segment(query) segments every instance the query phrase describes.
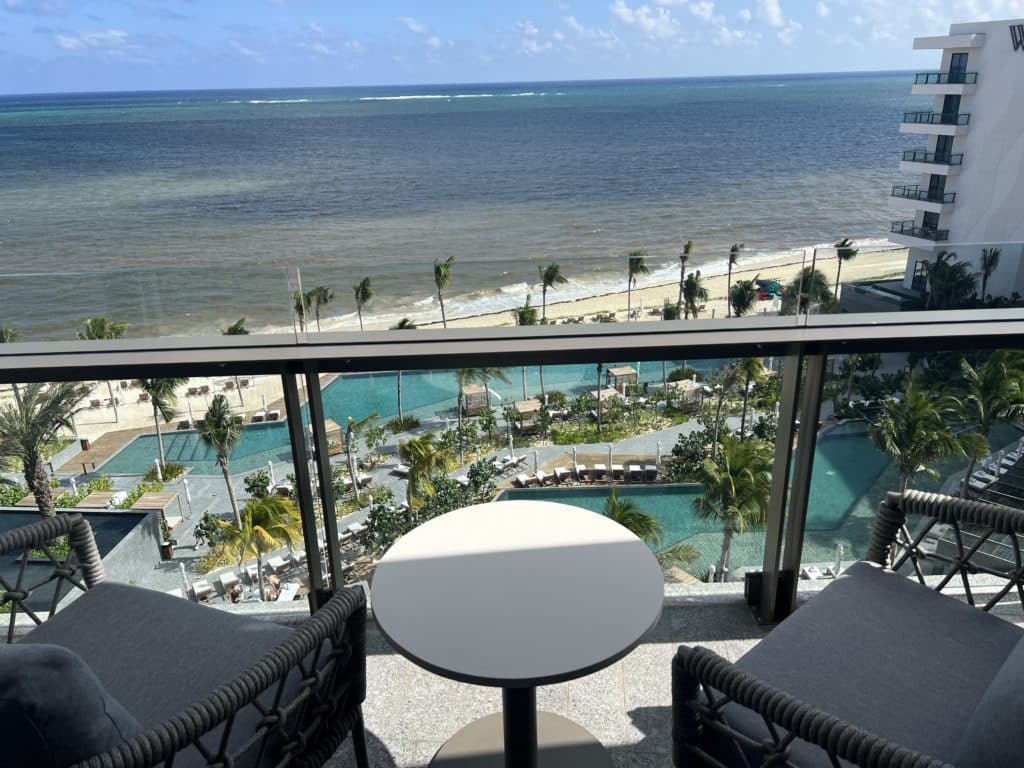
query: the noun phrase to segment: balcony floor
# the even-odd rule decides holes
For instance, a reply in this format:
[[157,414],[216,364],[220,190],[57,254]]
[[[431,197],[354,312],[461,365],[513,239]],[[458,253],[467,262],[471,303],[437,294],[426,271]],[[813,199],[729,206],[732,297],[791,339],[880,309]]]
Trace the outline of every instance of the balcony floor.
[[[538,689],[538,708],[567,716],[585,727],[608,748],[614,765],[620,768],[671,768],[671,660],[679,643],[705,645],[728,659],[737,659],[765,635],[765,630],[757,626],[746,604],[739,597],[689,601],[676,605],[665,605],[661,619],[630,655],[609,667],[587,677]],[[395,652],[370,621],[368,628],[368,692],[364,707],[370,763],[375,768],[424,768],[445,739],[477,718],[501,710],[501,690],[458,683],[423,670]],[[351,744],[348,740],[327,764],[331,768],[355,767]]]

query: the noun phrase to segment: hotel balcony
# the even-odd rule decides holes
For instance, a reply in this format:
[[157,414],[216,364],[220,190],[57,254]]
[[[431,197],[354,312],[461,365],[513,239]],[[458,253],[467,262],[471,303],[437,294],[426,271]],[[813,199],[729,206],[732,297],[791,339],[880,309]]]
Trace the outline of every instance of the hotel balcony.
[[975,92],[977,80],[977,72],[930,72],[917,74],[912,89],[912,94],[927,95],[967,95]]
[[914,111],[912,112],[905,112],[899,129],[901,133],[956,136],[967,134],[970,118],[970,113],[939,113],[931,111]]
[[941,229],[917,225],[914,220],[904,220],[891,223],[891,229],[892,241],[907,245],[921,245],[921,241],[940,242],[948,241],[949,229]]
[[893,185],[891,192],[891,205],[896,208],[929,211],[939,213],[947,212],[953,209],[957,193],[951,192],[935,195],[915,184],[916,185]]
[[[131,540],[99,547],[111,579],[200,600],[182,587],[182,569],[194,567],[208,549],[192,531],[204,511],[230,519],[224,476],[191,425],[211,395],[224,394],[246,425],[231,464],[231,485],[242,502],[252,491],[245,478],[272,463],[296,503],[307,562],[284,578],[303,582],[299,600],[234,604],[224,582],[208,575],[202,613],[245,615],[292,625],[318,607],[332,588],[357,584],[369,593],[364,712],[370,761],[375,768],[424,768],[443,741],[476,718],[502,711],[499,689],[456,682],[417,666],[396,650],[373,619],[374,528],[362,539],[343,532],[369,522],[373,499],[362,501],[337,478],[349,465],[340,446],[339,424],[378,411],[387,419],[404,391],[406,414],[418,418],[417,426],[395,431],[380,458],[365,468],[378,505],[404,497],[406,480],[399,474],[394,444],[428,432],[454,433],[458,371],[506,369],[510,382],[492,385],[506,404],[527,399],[545,386],[587,406],[549,411],[550,423],[568,431],[606,425],[643,424],[649,431],[577,445],[536,438],[499,415],[498,439],[485,444],[480,429],[477,460],[520,454],[530,475],[579,463],[608,462],[604,478],[559,481],[544,488],[516,488],[515,469],[494,475],[495,492],[583,505],[615,489],[643,507],[657,498],[667,502],[660,519],[686,523],[665,533],[694,547],[692,563],[666,572],[661,616],[629,654],[594,673],[537,689],[538,707],[579,723],[604,745],[615,768],[669,768],[672,764],[672,658],[680,646],[702,645],[734,661],[774,633],[773,623],[839,581],[831,574],[866,556],[878,502],[900,482],[897,466],[875,448],[865,425],[880,412],[864,395],[838,409],[837,392],[848,392],[855,378],[843,366],[878,360],[852,372],[877,391],[902,375],[910,353],[961,353],[1018,344],[1022,311],[1007,309],[875,314],[823,314],[625,323],[570,323],[546,326],[289,333],[80,341],[23,341],[0,346],[0,382],[111,381],[125,408],[149,412],[138,377],[183,377],[178,409],[189,412],[182,429],[166,428],[166,449],[188,467],[187,478],[166,483],[184,511],[171,561],[145,560],[142,544],[154,545],[155,531],[136,530]],[[761,358],[772,372],[752,395],[748,425],[771,419],[772,490],[764,518],[733,536],[727,579],[710,580],[722,548],[723,524],[690,514],[702,489],[692,481],[662,482],[676,460],[671,450],[683,427],[723,391],[714,385],[727,362]],[[119,429],[51,469],[62,490],[108,473],[119,482],[153,468],[154,433]],[[940,480],[918,478],[917,486],[946,493],[959,487],[967,460],[951,459],[940,466]],[[473,611],[433,628],[456,644],[474,645]],[[76,414],[80,434],[112,423],[113,408],[97,403]],[[626,396],[603,397],[610,365],[635,367]],[[1010,480],[1013,470],[982,493],[986,500],[1024,506]],[[243,639],[229,634],[208,638],[215,650],[204,663],[235,655]],[[988,437],[993,453],[1024,438],[1024,430],[1006,423]],[[742,395],[719,399],[728,431],[740,432]],[[158,655],[162,675],[176,675],[175,687],[191,686],[192,666],[175,666]],[[457,465],[443,470],[455,493],[476,452],[471,447]],[[356,766],[350,737],[326,764],[332,768]],[[942,551],[955,553],[960,534],[937,532],[927,540]],[[630,463],[654,464],[659,482],[634,479]],[[284,417],[268,425],[264,392]],[[747,591],[747,574],[761,574],[762,592]],[[832,273],[824,261],[835,249],[822,249],[815,268]],[[598,412],[594,420],[587,396],[596,390]],[[927,684],[914,697],[941,696]],[[13,559],[0,563],[0,576],[8,578]],[[124,512],[83,512],[120,520]],[[627,467],[615,477],[615,458]],[[117,617],[129,626],[129,607]]]
[[942,153],[930,152],[924,149],[913,149],[904,151],[899,168],[901,172],[912,174],[936,174],[949,176],[959,174],[963,159],[963,153]]

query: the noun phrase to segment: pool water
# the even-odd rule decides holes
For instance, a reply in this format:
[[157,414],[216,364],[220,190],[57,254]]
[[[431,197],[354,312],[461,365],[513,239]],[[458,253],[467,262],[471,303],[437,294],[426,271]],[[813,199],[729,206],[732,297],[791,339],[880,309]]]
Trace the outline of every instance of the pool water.
[[[350,416],[358,421],[376,412],[384,422],[397,415],[397,372],[341,375],[324,388],[323,399],[325,415],[339,424],[345,424]],[[446,413],[454,420],[457,390],[454,372],[449,370],[403,371],[402,382],[403,411],[425,420]],[[266,465],[268,461],[291,461],[291,453],[287,425],[282,422],[244,426],[242,437],[230,460],[231,474],[251,472]],[[195,431],[164,431],[164,444],[167,460],[191,467],[196,474],[220,474],[215,454],[200,441]],[[138,436],[101,466],[98,471],[108,474],[143,474],[151,468],[158,453],[155,434]],[[571,396],[597,387],[596,365],[544,366],[545,389],[562,391]],[[492,380],[490,387],[495,394],[492,406],[499,410],[503,404],[523,398],[523,368],[506,368],[511,384]],[[661,381],[663,364],[656,361],[640,363],[641,382]],[[526,392],[532,396],[540,390],[538,367],[525,368]],[[720,361],[701,360],[687,364],[699,371],[717,368]],[[669,371],[679,364],[676,360],[667,362]],[[304,409],[304,419],[308,419],[308,412]]]

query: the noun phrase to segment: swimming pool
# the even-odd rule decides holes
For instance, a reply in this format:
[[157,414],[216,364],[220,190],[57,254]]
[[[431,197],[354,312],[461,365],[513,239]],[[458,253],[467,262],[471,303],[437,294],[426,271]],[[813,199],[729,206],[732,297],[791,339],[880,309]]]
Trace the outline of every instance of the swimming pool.
[[[349,416],[358,420],[376,412],[384,422],[397,415],[397,374],[393,372],[340,375],[323,389],[323,399],[325,415],[339,424],[345,424]],[[450,370],[402,372],[403,411],[426,420],[449,410],[454,421],[457,389],[454,372]],[[291,461],[291,452],[287,424],[277,423],[247,425],[231,457],[230,470],[233,474],[251,472],[266,465],[268,461]],[[215,454],[200,441],[195,431],[164,431],[164,443],[167,460],[191,467],[196,474],[220,474]],[[155,434],[138,436],[97,469],[106,474],[143,474],[151,468],[158,452]],[[596,388],[596,366],[586,365],[544,366],[545,389],[562,391],[569,395]],[[511,384],[493,381],[490,386],[495,394],[494,407],[522,398],[524,369],[506,368]],[[639,367],[641,382],[661,381],[662,363],[642,362]],[[525,369],[526,392],[530,395],[536,394],[540,388],[538,367],[532,366]],[[699,371],[717,367],[719,361],[701,360],[687,364]],[[670,371],[679,361],[668,361]],[[303,408],[304,419],[309,413]]]

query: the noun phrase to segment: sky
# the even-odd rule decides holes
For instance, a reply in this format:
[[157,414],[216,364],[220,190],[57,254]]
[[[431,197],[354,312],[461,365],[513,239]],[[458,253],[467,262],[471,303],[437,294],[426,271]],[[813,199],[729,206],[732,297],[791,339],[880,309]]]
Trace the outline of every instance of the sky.
[[491,0],[205,0],[0,0],[0,93],[378,85],[672,77],[935,68],[935,52],[913,52],[913,36],[947,33],[950,22],[1023,17],[1024,0],[519,0],[510,3]]

